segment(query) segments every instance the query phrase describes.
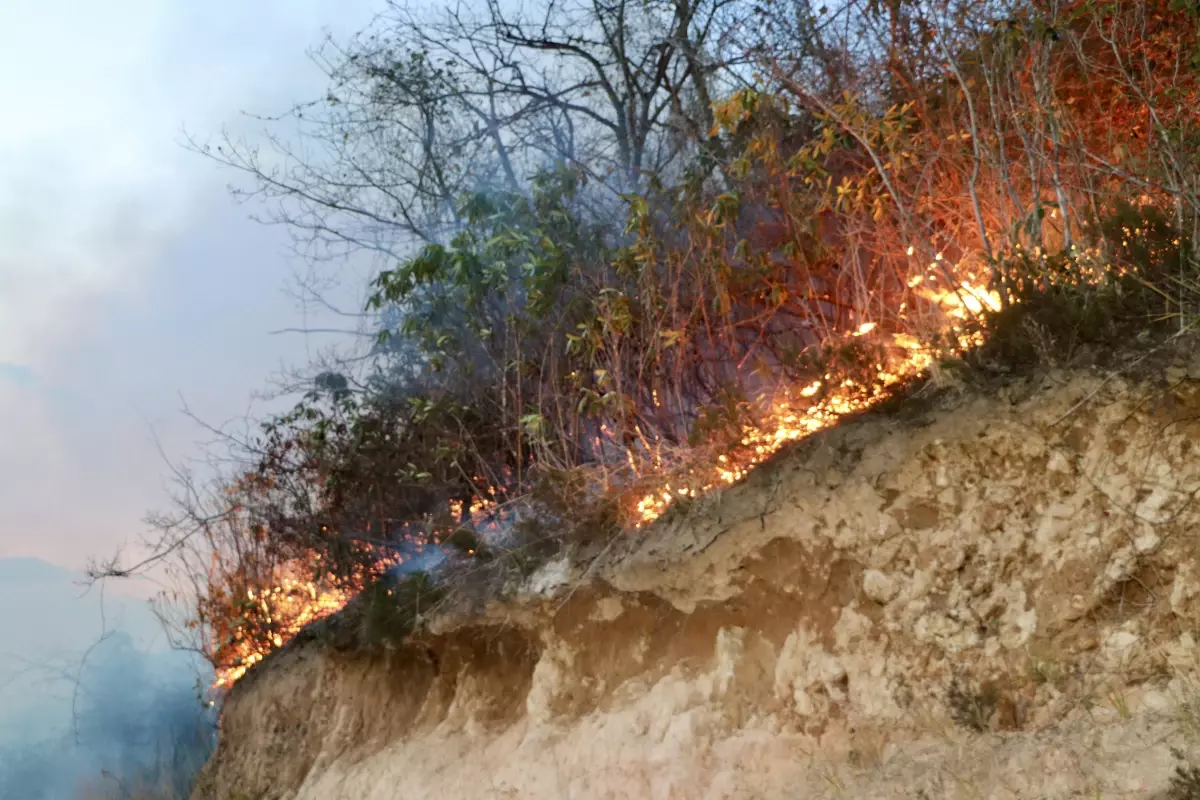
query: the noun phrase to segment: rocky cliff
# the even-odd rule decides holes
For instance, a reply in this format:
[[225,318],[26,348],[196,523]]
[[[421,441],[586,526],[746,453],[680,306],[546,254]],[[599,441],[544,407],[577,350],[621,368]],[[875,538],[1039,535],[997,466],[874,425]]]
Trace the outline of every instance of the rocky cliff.
[[1083,369],[961,390],[945,389],[860,417],[811,438],[755,471],[745,482],[621,539],[590,563],[551,562],[522,594],[471,616],[445,615],[403,646],[374,656],[344,654],[314,642],[286,647],[238,682],[224,707],[220,748],[197,789],[196,800],[434,798],[1187,797],[1182,766],[1200,747],[1200,683],[1196,672],[1200,596],[1200,371],[1178,360],[1124,375]]

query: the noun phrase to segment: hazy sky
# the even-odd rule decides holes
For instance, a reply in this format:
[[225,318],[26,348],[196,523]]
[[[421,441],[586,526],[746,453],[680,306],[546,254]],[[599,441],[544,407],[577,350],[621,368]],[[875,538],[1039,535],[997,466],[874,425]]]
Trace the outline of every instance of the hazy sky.
[[181,130],[214,134],[226,123],[245,126],[238,112],[271,113],[322,91],[325,85],[304,51],[319,42],[324,27],[345,34],[361,28],[376,5],[368,0],[211,0],[202,4],[156,0],[3,0],[0,4],[0,338],[0,557],[27,554],[75,568],[142,532],[142,516],[165,499],[165,470],[150,432],[152,427],[173,457],[187,456],[199,433],[180,415],[181,395],[200,416],[218,422],[244,413],[250,397],[281,364],[303,361],[305,341],[268,332],[300,322],[296,301],[283,291],[293,268],[281,230],[253,224],[225,191],[232,176],[180,147]]

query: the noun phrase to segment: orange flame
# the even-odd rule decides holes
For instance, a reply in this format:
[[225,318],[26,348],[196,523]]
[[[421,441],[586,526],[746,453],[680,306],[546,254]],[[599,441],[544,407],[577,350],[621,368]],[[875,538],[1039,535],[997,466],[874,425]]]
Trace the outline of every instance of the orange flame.
[[[677,500],[738,482],[756,466],[788,444],[835,424],[841,418],[868,408],[886,398],[896,385],[921,375],[931,366],[938,353],[911,334],[889,334],[888,356],[875,366],[873,379],[867,383],[849,379],[828,387],[830,375],[794,390],[771,406],[757,424],[744,426],[733,451],[718,454],[714,463],[697,465],[667,475],[661,453],[650,452],[647,466],[661,481],[631,504],[633,527],[641,527],[658,518]],[[263,594],[246,594],[275,632],[267,644],[244,637],[233,642],[235,665],[219,672],[215,687],[228,688],[252,666],[260,662],[271,649],[281,647],[307,625],[339,611],[361,586],[342,588],[321,587],[311,580],[287,579]],[[952,332],[961,330],[961,323],[1002,308],[1001,294],[984,288],[981,282],[960,265],[947,265],[939,253],[928,274],[915,275],[907,285],[942,312]],[[1112,275],[1126,274],[1124,269],[1103,264],[1097,251],[1075,252],[1075,283],[1097,283]],[[489,486],[484,497],[474,498],[466,508],[468,518],[481,532],[496,524],[497,489]],[[952,338],[961,352],[983,344],[982,332],[954,333]],[[864,321],[849,335],[853,337],[880,336],[876,321]],[[451,500],[448,509],[456,523],[462,518],[463,502]],[[634,475],[646,472],[628,448],[625,455]],[[944,274],[956,275],[954,286],[935,288]],[[602,436],[611,437],[612,432],[602,427]]]
[[234,633],[235,640],[228,646],[233,655],[232,666],[218,670],[213,686],[217,689],[227,688],[243,676],[248,669],[263,660],[269,649],[281,647],[309,624],[329,616],[344,607],[352,595],[350,591],[333,588],[321,588],[311,580],[303,581],[285,578],[276,586],[261,592],[247,590],[244,600],[253,606],[252,612],[273,629],[270,643],[273,647],[265,650],[260,643],[239,630]]
[[[741,431],[737,452],[719,454],[716,464],[691,467],[673,480],[687,483],[688,487],[673,489],[665,480],[662,488],[649,491],[635,502],[633,524],[639,528],[658,518],[681,497],[692,496],[740,481],[752,469],[786,445],[832,425],[847,415],[861,411],[884,399],[895,385],[920,375],[934,362],[935,354],[914,337],[904,334],[892,334],[891,339],[897,354],[885,363],[875,364],[875,380],[868,384],[849,379],[843,381],[825,397],[815,402],[808,401],[823,388],[823,382],[818,380],[794,392],[794,396],[777,400],[758,424],[745,426]],[[953,327],[987,311],[998,311],[1002,306],[1001,294],[987,289],[967,278],[951,289],[920,291],[922,295],[941,309]],[[957,336],[959,348],[968,349],[982,344],[982,333],[975,332]],[[850,336],[865,337],[877,328],[877,322],[869,321],[861,324]],[[917,275],[909,284],[914,289],[927,279]]]
[[[348,601],[366,586],[367,576],[361,574],[341,587],[318,581],[313,577],[322,558],[314,553],[309,558],[292,560],[283,570],[275,585],[263,590],[246,589],[243,596],[235,600],[231,607],[243,609],[232,626],[232,633],[219,647],[224,662],[231,666],[218,668],[213,686],[216,690],[227,689],[270,652],[283,646],[309,624],[328,617],[344,608]],[[481,531],[494,524],[497,488],[489,485],[485,491],[488,497],[474,499],[467,508],[469,520]],[[400,563],[401,559],[389,554],[376,558],[377,567],[385,570]],[[455,500],[448,504],[455,523],[461,518],[463,502]],[[407,534],[405,538],[417,542],[418,548],[430,543],[424,535]],[[210,578],[210,587],[222,584],[214,573]],[[223,595],[218,587],[212,594],[217,597]]]

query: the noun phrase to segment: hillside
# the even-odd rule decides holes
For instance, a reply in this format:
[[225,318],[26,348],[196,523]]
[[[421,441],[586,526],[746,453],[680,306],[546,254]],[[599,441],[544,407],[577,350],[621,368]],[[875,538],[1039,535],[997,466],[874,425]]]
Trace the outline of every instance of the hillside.
[[585,561],[543,567],[521,597],[492,604],[482,615],[443,614],[401,647],[373,655],[337,650],[313,636],[281,649],[236,685],[224,708],[220,746],[194,796],[198,800],[246,798],[971,797],[1185,797],[1181,759],[1198,752],[1195,622],[1200,611],[1200,511],[1192,501],[1200,485],[1200,462],[1193,451],[1200,403],[1200,371],[1184,347],[1177,358],[1121,376],[1092,368],[927,393],[835,426],[784,452],[730,490],[699,500]]

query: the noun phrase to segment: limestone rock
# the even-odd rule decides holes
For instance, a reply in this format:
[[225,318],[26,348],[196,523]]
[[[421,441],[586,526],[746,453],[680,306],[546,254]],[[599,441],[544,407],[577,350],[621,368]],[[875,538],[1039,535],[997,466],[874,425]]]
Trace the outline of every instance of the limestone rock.
[[898,582],[892,577],[878,570],[868,570],[864,573],[863,582],[863,591],[870,599],[882,605],[886,605],[892,601],[899,592]]

